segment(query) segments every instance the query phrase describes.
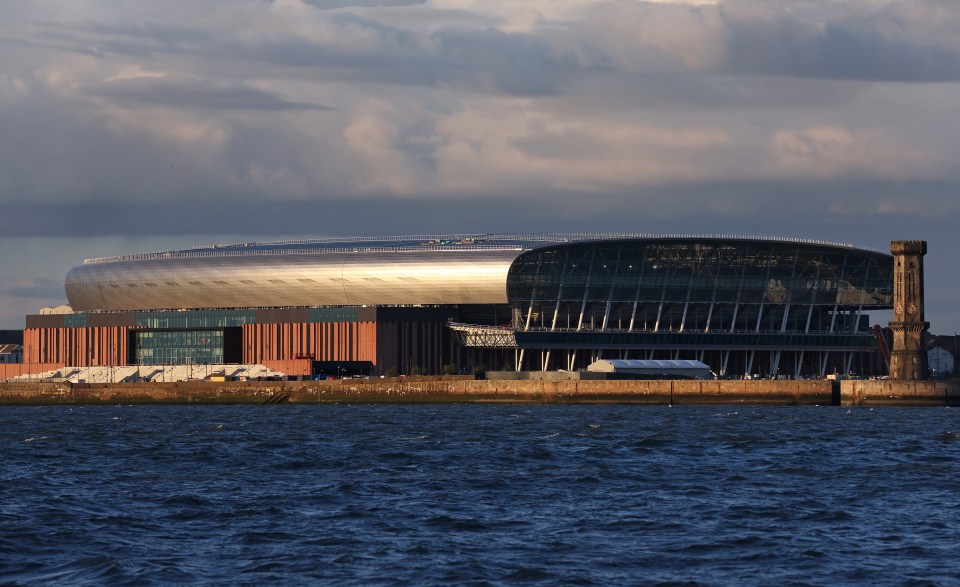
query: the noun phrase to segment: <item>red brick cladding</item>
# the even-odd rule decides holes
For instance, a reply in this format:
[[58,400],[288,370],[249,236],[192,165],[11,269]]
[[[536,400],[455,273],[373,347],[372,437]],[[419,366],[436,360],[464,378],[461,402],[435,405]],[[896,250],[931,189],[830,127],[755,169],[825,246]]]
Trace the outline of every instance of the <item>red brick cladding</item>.
[[48,363],[75,366],[102,366],[130,364],[128,354],[128,326],[96,326],[94,327],[70,328],[63,327],[49,328],[27,328],[24,332],[24,363]]
[[317,361],[369,361],[376,364],[377,326],[376,322],[326,322],[322,323],[293,323],[249,324],[243,325],[243,363],[258,363],[299,358],[310,358]]

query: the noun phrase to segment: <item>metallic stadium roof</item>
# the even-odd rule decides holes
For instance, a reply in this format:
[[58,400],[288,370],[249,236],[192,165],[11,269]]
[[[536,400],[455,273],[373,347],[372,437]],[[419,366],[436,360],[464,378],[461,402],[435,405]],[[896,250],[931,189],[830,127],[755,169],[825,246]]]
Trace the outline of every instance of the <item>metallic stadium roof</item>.
[[180,257],[201,257],[243,255],[308,254],[393,251],[486,250],[530,250],[547,245],[593,241],[641,239],[660,239],[754,241],[791,243],[883,252],[846,243],[788,237],[718,234],[622,233],[551,233],[483,234],[417,235],[374,237],[336,237],[315,239],[227,244],[217,244],[167,251],[135,253],[84,259],[84,264]]
[[65,281],[66,296],[75,311],[329,306],[508,304],[507,276],[513,263],[522,253],[554,245],[624,240],[705,242],[709,241],[781,243],[866,252],[852,245],[814,240],[734,235],[693,235],[637,233],[534,233],[526,234],[473,234],[338,238],[218,245],[160,252],[130,254],[89,259],[70,270]]

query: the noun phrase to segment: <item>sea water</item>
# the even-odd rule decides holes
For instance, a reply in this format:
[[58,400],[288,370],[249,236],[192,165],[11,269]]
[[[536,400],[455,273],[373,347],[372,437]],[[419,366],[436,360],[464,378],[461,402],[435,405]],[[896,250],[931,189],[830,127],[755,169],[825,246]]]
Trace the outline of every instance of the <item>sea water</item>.
[[577,585],[646,584],[725,585],[960,584],[960,411],[953,409],[710,406],[666,407],[615,405],[462,405],[8,407],[0,409],[0,584],[194,584],[481,585],[522,584]]

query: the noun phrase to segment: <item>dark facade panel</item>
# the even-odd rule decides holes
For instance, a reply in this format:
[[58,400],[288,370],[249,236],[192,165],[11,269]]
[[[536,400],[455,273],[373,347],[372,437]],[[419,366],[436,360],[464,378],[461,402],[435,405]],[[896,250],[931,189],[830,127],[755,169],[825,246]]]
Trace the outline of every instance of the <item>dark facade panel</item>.
[[303,321],[307,322],[318,323],[351,322],[359,321],[359,310],[362,308],[356,307],[320,307],[316,308],[310,308]]
[[228,364],[238,364],[243,362],[243,331],[242,327],[228,327],[224,329],[224,353],[223,351],[224,362]]
[[48,315],[26,315],[26,329],[39,328],[63,328],[65,325],[65,315],[59,314],[52,314]]
[[278,308],[274,309],[256,309],[256,323],[260,324],[294,322],[309,322],[310,310],[305,308]]
[[24,334],[23,330],[0,330],[0,344],[15,344],[22,345],[24,341]]
[[430,321],[445,322],[456,317],[458,311],[453,307],[376,307],[377,321]]
[[[136,327],[137,323],[137,317],[135,312],[107,312],[103,313],[98,313],[78,314],[73,316],[86,316],[86,322],[85,326],[95,327],[96,326],[113,326]],[[70,323],[66,326],[72,326]]]

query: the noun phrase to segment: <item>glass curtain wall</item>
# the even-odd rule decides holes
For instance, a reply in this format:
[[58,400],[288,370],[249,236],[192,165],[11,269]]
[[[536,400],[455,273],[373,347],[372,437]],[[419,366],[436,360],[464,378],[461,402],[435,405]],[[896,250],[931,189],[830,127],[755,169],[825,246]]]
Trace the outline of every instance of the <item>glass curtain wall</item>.
[[243,309],[239,310],[196,310],[179,312],[175,311],[143,311],[137,312],[136,320],[137,326],[148,328],[219,328],[240,326],[256,322],[256,311],[251,309]]
[[[513,324],[522,340],[541,348],[667,348],[680,349],[743,348],[784,350],[790,348],[868,348],[874,343],[866,328],[866,310],[892,307],[892,256],[862,250],[793,242],[669,239],[636,241],[611,241],[554,246],[523,253],[512,266],[508,278],[508,295],[514,311]],[[626,333],[637,336],[614,336]]]
[[135,333],[136,359],[139,365],[203,364],[224,364],[224,330],[170,330],[168,331],[143,331]]

